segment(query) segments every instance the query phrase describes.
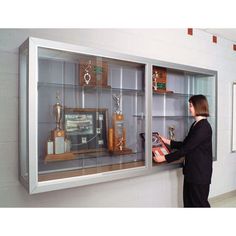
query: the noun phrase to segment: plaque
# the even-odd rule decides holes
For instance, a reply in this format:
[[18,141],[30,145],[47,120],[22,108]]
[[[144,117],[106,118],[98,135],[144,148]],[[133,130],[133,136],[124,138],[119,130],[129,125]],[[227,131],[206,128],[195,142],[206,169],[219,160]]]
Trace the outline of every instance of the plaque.
[[[160,137],[158,133],[159,132],[153,132],[152,135],[152,152],[153,156],[157,156],[169,154],[170,152],[169,148],[167,147]],[[145,133],[141,133],[140,135],[145,142]]]
[[94,60],[96,59],[81,59],[79,65],[79,85],[83,86],[102,87],[111,87],[109,86],[108,85],[108,66],[107,62],[106,62],[99,58],[100,59]]
[[153,66],[152,78],[153,84],[153,91],[157,93],[173,93],[173,91],[167,90],[167,72],[166,68],[159,67],[155,66]]

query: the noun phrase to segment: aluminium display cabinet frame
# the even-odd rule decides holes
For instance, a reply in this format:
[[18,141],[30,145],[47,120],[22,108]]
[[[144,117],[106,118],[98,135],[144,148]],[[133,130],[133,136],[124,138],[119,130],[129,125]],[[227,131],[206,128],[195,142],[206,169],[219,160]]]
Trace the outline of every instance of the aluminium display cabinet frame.
[[[156,65],[173,69],[187,71],[204,74],[215,77],[215,89],[216,91],[217,72],[215,71],[188,66],[181,65],[135,56],[78,46],[66,43],[29,37],[21,46],[19,50],[20,54],[19,71],[20,80],[19,87],[19,164],[19,178],[23,185],[27,188],[29,193],[31,194],[93,184],[154,173],[154,172],[179,167],[181,164],[165,164],[154,166],[152,160],[152,114],[153,104],[152,81],[152,68]],[[69,177],[43,181],[39,181],[38,170],[39,170],[38,161],[38,84],[39,75],[38,58],[38,48],[43,48],[63,51],[69,53],[76,53],[91,56],[95,56],[141,64],[144,65],[145,70],[144,74],[145,90],[144,89],[145,97],[144,105],[145,109],[145,133],[146,139],[144,149],[145,154],[144,161],[144,165],[125,169],[114,170],[107,172],[95,173],[86,175]],[[217,114],[216,107],[216,103],[214,100],[215,108],[215,114]],[[215,93],[215,100],[218,95]],[[217,128],[217,119],[215,124]],[[215,133],[215,140],[217,136]]]
[[236,152],[236,100],[235,102],[236,98],[236,81],[234,81],[232,87],[232,131],[231,138],[232,136],[231,141],[231,152]]

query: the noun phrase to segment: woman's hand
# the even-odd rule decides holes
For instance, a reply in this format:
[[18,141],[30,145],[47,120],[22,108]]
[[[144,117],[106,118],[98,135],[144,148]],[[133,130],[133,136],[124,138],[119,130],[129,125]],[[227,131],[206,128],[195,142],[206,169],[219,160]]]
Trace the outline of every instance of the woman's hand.
[[155,156],[153,157],[154,161],[158,163],[165,162],[166,160],[164,155],[158,155],[160,156]]
[[159,136],[165,144],[170,145],[170,140],[160,135]]

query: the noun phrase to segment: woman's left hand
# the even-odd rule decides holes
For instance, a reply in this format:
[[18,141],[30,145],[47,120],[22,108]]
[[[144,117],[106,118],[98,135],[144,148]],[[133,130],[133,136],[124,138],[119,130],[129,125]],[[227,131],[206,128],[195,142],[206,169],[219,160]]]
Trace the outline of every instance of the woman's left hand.
[[158,163],[165,162],[166,160],[164,155],[159,155],[161,156],[155,156],[153,157],[154,161]]

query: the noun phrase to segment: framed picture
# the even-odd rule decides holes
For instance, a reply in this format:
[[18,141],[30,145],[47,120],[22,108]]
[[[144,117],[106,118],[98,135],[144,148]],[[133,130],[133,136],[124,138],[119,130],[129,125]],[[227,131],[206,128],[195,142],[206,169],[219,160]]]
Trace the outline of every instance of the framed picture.
[[[160,137],[158,132],[153,132],[152,135],[152,152],[153,156],[165,155],[170,153],[170,150],[169,149],[165,144]],[[140,135],[145,142],[145,133],[141,133]]]
[[70,139],[71,143],[71,151],[81,153],[91,152],[95,152],[107,149],[108,137],[108,109],[84,108],[65,108],[65,112],[64,116],[66,136]]

